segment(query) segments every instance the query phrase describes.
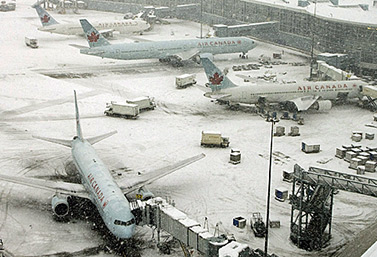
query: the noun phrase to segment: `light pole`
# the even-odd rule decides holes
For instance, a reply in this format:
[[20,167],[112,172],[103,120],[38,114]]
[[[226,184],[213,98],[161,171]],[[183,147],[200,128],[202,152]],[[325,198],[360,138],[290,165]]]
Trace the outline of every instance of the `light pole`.
[[314,14],[313,21],[311,25],[311,32],[312,36],[311,43],[311,51],[310,68],[310,80],[312,80],[313,74],[314,56],[314,35],[315,37],[314,27],[316,20],[316,8],[317,0],[315,0],[314,3],[315,4],[314,9]]
[[271,117],[266,121],[271,122],[270,142],[269,164],[268,180],[267,199],[267,204],[266,221],[266,225],[265,244],[265,250],[264,248],[265,257],[269,256],[268,255],[268,237],[269,223],[269,219],[270,199],[271,183],[272,163],[272,158],[273,140],[273,136],[274,124],[279,121],[274,117]]
[[203,15],[202,17],[203,9],[203,0],[201,0],[200,11],[200,37],[202,40],[202,23],[203,21],[202,22]]

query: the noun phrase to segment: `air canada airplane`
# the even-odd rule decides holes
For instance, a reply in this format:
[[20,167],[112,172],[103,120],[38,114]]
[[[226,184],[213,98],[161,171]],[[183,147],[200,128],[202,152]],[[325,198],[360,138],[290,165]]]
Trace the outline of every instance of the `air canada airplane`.
[[206,56],[202,56],[201,59],[206,75],[209,81],[210,92],[205,93],[204,96],[218,100],[220,102],[228,103],[230,105],[235,105],[241,103],[249,104],[266,103],[285,103],[297,111],[304,111],[313,108],[319,110],[327,110],[331,109],[332,105],[331,101],[340,98],[362,98],[361,92],[366,83],[359,80],[333,81],[307,82],[288,84],[265,83],[258,85],[253,85],[237,86]]
[[110,174],[109,170],[97,155],[92,145],[116,133],[117,131],[86,139],[84,139],[81,129],[76,95],[75,91],[76,129],[77,135],[71,140],[66,140],[49,138],[34,136],[36,138],[54,143],[60,144],[71,148],[73,160],[78,172],[82,184],[78,184],[25,177],[17,177],[4,175],[0,175],[0,180],[47,190],[54,192],[55,194],[52,198],[52,206],[53,212],[57,217],[62,218],[67,217],[70,211],[69,198],[74,197],[89,199],[94,205],[98,211],[109,231],[119,239],[126,239],[132,237],[136,223],[135,218],[130,209],[130,204],[125,195],[138,189],[144,196],[153,197],[152,193],[146,190],[144,186],[183,167],[184,167],[204,157],[204,154],[197,155],[167,167],[150,172],[146,174],[135,177],[131,181],[127,180],[125,186],[118,186]]
[[[59,34],[68,35],[84,35],[81,26],[79,22],[71,23],[66,23],[62,24],[57,22],[51,15],[38,4],[32,5],[36,10],[41,21],[42,25],[38,30],[48,32]],[[113,31],[117,31],[120,33],[128,34],[131,33],[141,33],[149,29],[150,25],[145,21],[141,19],[126,19],[122,20],[117,20],[98,22],[94,24],[99,28],[102,35],[110,35]]]
[[243,37],[210,38],[202,39],[171,40],[169,41],[143,42],[126,43],[116,44],[110,44],[86,19],[81,19],[80,22],[87,38],[89,44],[89,48],[80,48],[80,54],[94,55],[104,58],[122,59],[126,60],[139,59],[157,59],[168,62],[179,63],[184,60],[193,59],[199,62],[200,61],[199,54],[204,53],[215,55],[215,54],[232,53],[240,53],[245,54],[256,46],[255,42],[249,38]]

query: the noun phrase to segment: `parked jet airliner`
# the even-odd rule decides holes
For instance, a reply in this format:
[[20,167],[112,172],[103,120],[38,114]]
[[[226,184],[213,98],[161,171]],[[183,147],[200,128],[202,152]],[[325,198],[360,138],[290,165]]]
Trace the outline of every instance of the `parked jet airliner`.
[[157,58],[161,61],[170,61],[178,63],[183,60],[196,59],[199,61],[199,54],[204,53],[215,55],[216,54],[231,53],[241,53],[245,54],[256,46],[255,42],[249,38],[243,37],[210,38],[202,39],[170,40],[172,41],[142,42],[115,44],[111,44],[102,36],[98,32],[87,20],[83,19],[80,21],[87,38],[90,48],[81,48],[80,53],[89,55],[93,55],[105,58],[122,59],[126,60],[139,59],[150,59]]
[[[70,35],[84,35],[80,23],[77,22],[73,23],[67,23],[63,24],[59,23],[45,10],[38,4],[32,5],[36,10],[43,26],[37,29],[43,31],[59,34]],[[98,22],[94,25],[99,28],[101,34],[106,35],[114,31],[125,34],[130,33],[141,33],[149,29],[150,25],[145,21],[141,19],[127,19],[123,20],[117,20]]]
[[252,104],[261,103],[289,103],[293,105],[297,111],[305,111],[311,107],[320,110],[327,110],[331,108],[331,100],[348,97],[351,98],[362,97],[362,87],[368,85],[364,82],[359,80],[333,81],[307,82],[288,84],[284,84],[266,83],[262,85],[253,85],[237,86],[207,57],[202,56],[201,60],[206,74],[209,81],[209,86],[212,91],[204,94],[207,97],[216,99],[220,102],[224,102],[233,105],[240,103]]
[[70,209],[68,197],[76,197],[89,199],[96,207],[105,224],[111,233],[120,239],[125,239],[130,238],[133,234],[135,226],[135,218],[130,209],[130,203],[124,195],[138,189],[142,192],[145,192],[144,186],[154,181],[196,161],[204,157],[204,154],[195,156],[165,168],[149,172],[145,176],[141,175],[130,181],[126,181],[128,186],[119,187],[112,177],[108,169],[98,156],[95,151],[92,145],[116,133],[115,131],[102,135],[91,138],[84,139],[81,129],[76,95],[75,91],[76,128],[77,134],[72,140],[65,140],[41,137],[34,137],[36,138],[63,145],[71,148],[73,160],[81,180],[82,184],[76,184],[72,183],[51,181],[26,177],[15,177],[4,175],[0,175],[0,179],[14,183],[49,190],[55,193],[52,199],[52,207],[54,214],[58,217],[63,218],[69,214]]

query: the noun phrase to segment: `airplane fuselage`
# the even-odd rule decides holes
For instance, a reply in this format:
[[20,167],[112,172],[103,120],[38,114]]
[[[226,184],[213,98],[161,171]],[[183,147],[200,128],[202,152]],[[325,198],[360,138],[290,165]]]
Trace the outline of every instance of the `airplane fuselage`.
[[257,104],[260,98],[264,98],[268,103],[275,103],[289,101],[296,98],[300,98],[308,96],[318,96],[323,100],[332,100],[337,98],[341,95],[346,96],[349,98],[355,98],[360,96],[361,88],[359,87],[367,84],[359,80],[352,80],[350,81],[333,81],[311,82],[288,84],[278,84],[272,83],[256,85],[235,87],[223,89],[220,91],[206,93],[205,96],[210,97],[220,93],[226,95],[220,100],[238,103]]
[[255,42],[249,38],[243,37],[228,37],[224,38],[216,38],[194,39],[148,42],[142,42],[118,44],[95,47],[84,49],[80,49],[80,53],[85,54],[99,56],[103,58],[108,58],[129,60],[136,59],[152,59],[156,58],[160,59],[171,58],[175,56],[178,56],[182,53],[190,53],[194,54],[207,53],[213,54],[236,53],[246,53],[255,47]]
[[106,226],[116,237],[123,239],[132,237],[135,227],[135,218],[131,212],[129,203],[116,183],[113,179],[108,169],[103,162],[102,162],[89,142],[85,140],[81,141],[78,137],[72,141],[72,156],[81,178],[82,183],[89,194],[89,198],[96,207]]
[[[146,22],[142,20],[139,19],[135,20],[121,20],[117,21],[99,22],[92,23],[100,30],[112,30],[117,31],[124,34],[142,32],[148,29],[151,26]],[[59,34],[68,35],[84,35],[84,33],[80,24],[81,23],[70,23],[64,24],[58,23],[60,24],[54,24],[47,26],[40,27],[38,30],[48,32]]]

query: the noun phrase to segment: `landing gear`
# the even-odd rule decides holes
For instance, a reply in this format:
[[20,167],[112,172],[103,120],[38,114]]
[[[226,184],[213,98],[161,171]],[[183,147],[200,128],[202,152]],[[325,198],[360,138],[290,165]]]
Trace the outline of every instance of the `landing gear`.
[[242,53],[239,54],[239,58],[246,59],[248,59],[248,57],[247,53],[242,52]]

